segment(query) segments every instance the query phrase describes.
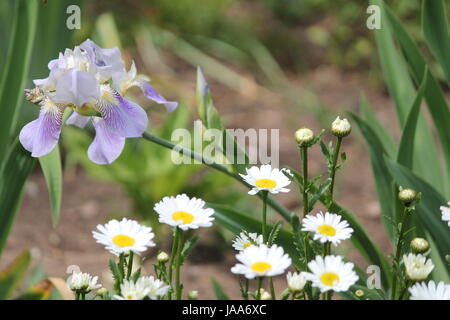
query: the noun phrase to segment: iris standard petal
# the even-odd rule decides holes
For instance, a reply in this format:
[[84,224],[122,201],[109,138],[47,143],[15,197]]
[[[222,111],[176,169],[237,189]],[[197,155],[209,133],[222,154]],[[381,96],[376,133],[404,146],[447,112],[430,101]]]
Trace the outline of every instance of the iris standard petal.
[[164,104],[168,112],[172,112],[173,111],[177,108],[178,104],[178,102],[170,101],[167,100],[159,94],[156,91],[147,81],[138,81],[138,85],[141,89],[146,97],[149,99],[154,101],[159,104]]
[[116,135],[112,133],[105,121],[101,118],[97,117],[93,117],[93,125],[96,131],[96,134],[94,139],[88,150],[88,155],[89,159],[95,163],[100,164],[110,164],[116,160],[120,155],[124,147],[125,143],[125,138]]
[[51,152],[58,142],[61,130],[63,108],[58,106],[52,102],[47,100],[42,105],[38,119],[34,120],[23,127],[19,135],[19,139],[24,148],[32,153],[32,157],[41,157]]
[[106,124],[112,132],[121,137],[129,138],[130,137],[141,137],[148,126],[148,117],[144,109],[137,104],[126,99],[116,92],[111,91],[110,94],[106,94],[107,99],[102,99],[97,103],[96,107],[102,116]]
[[80,108],[84,104],[100,98],[100,86],[97,80],[93,74],[75,69],[71,69],[64,73],[57,81],[55,95],[52,99],[56,102],[63,103],[71,103]]
[[92,118],[89,116],[83,116],[79,114],[75,111],[73,111],[73,112],[67,120],[66,123],[68,125],[73,125],[79,128],[84,128],[90,120]]

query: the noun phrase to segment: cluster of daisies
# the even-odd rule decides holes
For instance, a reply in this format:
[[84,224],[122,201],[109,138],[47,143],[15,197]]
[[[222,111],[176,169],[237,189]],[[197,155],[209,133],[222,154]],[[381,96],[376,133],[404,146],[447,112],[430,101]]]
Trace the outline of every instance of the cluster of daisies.
[[[181,268],[180,259],[183,253],[180,246],[169,255],[164,252],[160,252],[157,257],[157,263],[155,267],[156,276],[141,276],[141,268],[133,268],[133,261],[134,255],[141,255],[149,248],[155,246],[152,228],[144,226],[133,220],[124,218],[120,221],[112,220],[105,224],[97,226],[97,230],[92,232],[94,239],[100,244],[104,245],[106,250],[118,257],[118,262],[110,259],[110,266],[115,282],[114,288],[116,293],[111,295],[108,290],[97,284],[98,278],[82,272],[73,273],[68,280],[68,286],[75,294],[75,299],[83,299],[92,291],[97,290],[95,295],[103,299],[132,300],[153,300],[171,298],[177,292],[181,299],[181,283],[179,283],[179,272],[177,272],[177,282],[173,281],[173,268]],[[203,199],[191,198],[184,194],[173,197],[165,197],[153,207],[159,217],[159,222],[164,223],[174,228],[174,233],[178,235],[174,242],[183,244],[182,232],[191,229],[196,229],[200,227],[208,227],[212,225],[214,210],[210,208],[206,208]],[[193,296],[194,292],[190,292],[189,297]]]

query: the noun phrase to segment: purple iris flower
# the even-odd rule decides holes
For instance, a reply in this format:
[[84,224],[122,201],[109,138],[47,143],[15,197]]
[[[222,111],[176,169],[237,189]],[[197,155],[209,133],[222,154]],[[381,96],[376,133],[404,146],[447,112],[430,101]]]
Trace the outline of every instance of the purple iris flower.
[[99,47],[89,39],[73,50],[68,49],[56,59],[51,61],[48,66],[50,71],[48,78],[34,81],[36,88],[27,92],[27,99],[40,105],[39,117],[25,126],[21,130],[19,138],[25,149],[31,152],[32,157],[40,157],[52,151],[59,139],[63,120],[63,114],[66,108],[70,108],[74,111],[65,123],[83,128],[91,121],[96,133],[95,137],[88,150],[88,158],[96,164],[109,164],[116,160],[123,150],[126,138],[141,137],[148,126],[148,118],[144,109],[137,104],[123,97],[131,86],[139,86],[146,97],[160,104],[164,104],[169,112],[175,110],[178,102],[168,101],[157,93],[144,76],[137,75],[134,63],[127,72],[118,48],[104,49]]

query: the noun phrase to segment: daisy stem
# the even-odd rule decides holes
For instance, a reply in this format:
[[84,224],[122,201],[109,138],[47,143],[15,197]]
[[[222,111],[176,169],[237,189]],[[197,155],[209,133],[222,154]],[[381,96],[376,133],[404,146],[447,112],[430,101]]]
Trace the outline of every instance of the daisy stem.
[[269,279],[269,283],[271,294],[272,300],[276,300],[276,295],[273,282],[273,278],[271,276]]
[[177,250],[176,271],[176,298],[177,300],[181,300],[182,294],[182,290],[180,274],[181,268],[182,251],[183,239],[183,231],[178,227],[177,226],[177,231],[175,231],[179,233],[178,238]]
[[337,140],[336,146],[334,152],[332,161],[332,165],[330,175],[331,175],[330,194],[330,199],[331,203],[333,201],[333,197],[335,180],[336,168],[337,164],[337,160],[339,155],[342,139],[342,137],[338,137]]
[[80,293],[77,291],[75,291],[75,300],[80,300]]
[[262,287],[263,277],[258,277],[257,280],[257,285],[256,300],[261,300],[261,291]]
[[[217,163],[213,160],[202,155],[190,149],[179,146],[181,145],[176,145],[171,142],[161,138],[154,135],[149,132],[144,132],[143,139],[157,144],[171,150],[174,150],[181,154],[191,158],[192,159],[200,162],[207,166],[219,171],[233,178],[247,187],[251,189],[252,187],[243,181],[239,175],[234,173],[230,171],[227,167]],[[292,216],[291,212],[274,199],[268,197],[267,201],[268,205],[278,212],[283,218],[289,222],[291,221]],[[258,196],[262,198],[262,195],[258,194]]]
[[119,270],[121,274],[122,280],[125,276],[125,254],[123,253],[122,252],[119,256]]
[[265,190],[263,192],[263,202],[262,221],[262,228],[263,242],[266,243],[267,243],[267,205],[268,192],[269,191]]
[[393,269],[394,269],[393,275],[392,286],[392,299],[394,300],[396,299],[397,283],[398,276],[397,274],[398,264],[399,264],[402,252],[403,240],[406,229],[406,225],[408,224],[408,219],[410,215],[410,211],[411,209],[407,207],[405,207],[402,219],[401,227],[396,247],[396,252]]
[[243,298],[246,300],[248,300],[249,283],[249,279],[246,278],[244,283],[244,287]]
[[179,234],[178,233],[178,228],[177,226],[174,230],[173,240],[172,243],[170,259],[169,264],[168,280],[171,288],[171,291],[170,289],[168,295],[169,301],[172,297],[173,287],[173,271],[177,249],[178,239]]
[[308,147],[306,146],[301,146],[301,152],[303,163],[303,219],[309,213],[309,209],[308,188]]
[[131,276],[133,265],[133,261],[134,253],[135,252],[131,251],[129,253],[129,258],[127,268],[127,280],[129,280]]

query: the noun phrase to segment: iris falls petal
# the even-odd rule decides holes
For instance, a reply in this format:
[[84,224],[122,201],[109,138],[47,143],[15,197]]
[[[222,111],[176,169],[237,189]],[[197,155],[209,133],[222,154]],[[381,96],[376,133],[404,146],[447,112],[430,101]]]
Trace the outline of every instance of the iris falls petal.
[[102,116],[106,124],[113,133],[121,137],[129,138],[132,137],[141,137],[148,126],[148,118],[144,109],[137,104],[126,99],[116,92],[111,92],[111,95],[106,99],[100,100],[96,107]]
[[106,122],[106,121],[101,118],[97,117],[93,117],[93,125],[96,131],[96,134],[94,139],[88,150],[88,155],[89,159],[95,163],[100,164],[110,164],[116,160],[119,156],[124,148],[125,142],[125,138],[117,136],[111,131]]
[[173,111],[177,108],[178,104],[178,102],[170,101],[167,100],[158,93],[156,91],[147,81],[139,81],[138,84],[141,89],[146,97],[154,101],[159,104],[164,104],[168,112],[172,112]]
[[22,128],[19,137],[21,143],[25,149],[31,152],[33,157],[41,157],[51,152],[58,142],[61,130],[63,109],[52,102],[48,100],[42,105],[38,119],[31,122]]

